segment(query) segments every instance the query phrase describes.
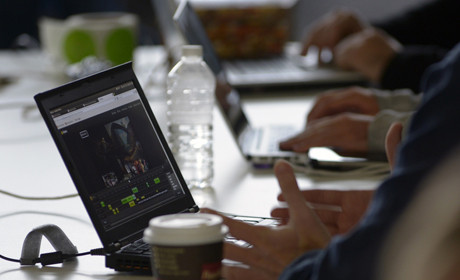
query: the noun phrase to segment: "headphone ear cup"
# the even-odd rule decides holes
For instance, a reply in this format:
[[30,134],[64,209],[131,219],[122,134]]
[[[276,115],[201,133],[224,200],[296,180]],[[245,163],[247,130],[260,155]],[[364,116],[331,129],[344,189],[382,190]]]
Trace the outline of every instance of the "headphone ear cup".
[[56,225],[48,224],[36,228],[29,232],[25,239],[23,243],[22,252],[20,260],[21,265],[33,265],[36,263],[35,261],[39,256],[41,244],[42,236],[45,236],[47,239],[56,250],[56,251],[60,251],[64,254],[77,254],[78,250],[68,238],[62,230]]

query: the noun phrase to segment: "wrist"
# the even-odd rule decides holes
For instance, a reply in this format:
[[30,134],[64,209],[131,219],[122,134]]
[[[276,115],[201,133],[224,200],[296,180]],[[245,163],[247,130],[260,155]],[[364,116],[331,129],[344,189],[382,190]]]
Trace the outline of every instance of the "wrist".
[[398,53],[394,51],[388,51],[387,53],[383,54],[379,57],[376,57],[369,72],[368,78],[374,83],[379,84],[381,83],[384,74],[387,68],[390,63],[395,57]]

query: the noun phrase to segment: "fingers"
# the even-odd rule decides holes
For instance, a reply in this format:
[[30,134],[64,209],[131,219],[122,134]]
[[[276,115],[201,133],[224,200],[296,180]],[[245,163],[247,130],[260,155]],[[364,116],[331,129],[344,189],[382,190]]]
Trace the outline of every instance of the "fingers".
[[338,115],[323,118],[308,125],[304,131],[296,136],[280,143],[279,145],[280,149],[287,150],[292,150],[296,152],[306,152],[313,147],[332,147],[345,152],[356,153],[366,153],[368,148],[367,145],[367,133],[369,125],[374,117],[372,116],[350,113],[346,113]]
[[307,152],[310,148],[314,147],[335,146],[330,144],[336,144],[337,142],[336,137],[331,136],[337,132],[334,128],[337,122],[337,120],[332,117],[327,117],[312,123],[302,132],[287,140],[280,142],[279,145],[280,149],[285,150],[291,150],[297,152]]
[[337,227],[340,216],[343,215],[341,212],[332,211],[328,210],[315,210],[315,211],[317,215],[324,224]]
[[333,102],[336,97],[342,90],[341,89],[339,90],[333,90],[327,91],[322,94],[317,98],[313,107],[310,111],[307,118],[307,122],[310,122],[326,116],[332,115],[331,111],[335,111],[332,107],[331,102]]
[[335,115],[346,112],[358,113],[362,114],[373,115],[377,114],[379,110],[379,106],[376,97],[370,89],[359,87],[350,87],[348,88],[328,91],[320,95],[315,104],[309,113],[307,119],[308,122],[314,121],[327,116]]
[[341,41],[334,50],[334,58],[337,65],[342,68],[358,71],[374,82],[379,82],[381,74],[388,63],[402,47],[397,41],[392,38],[390,38],[375,28],[367,28],[360,32],[352,35]]
[[280,219],[280,223],[281,225],[285,225],[287,222],[289,218],[289,212],[287,208],[285,207],[278,207],[280,208],[276,208],[272,209],[270,215],[275,218]]
[[282,150],[290,150],[298,152],[305,152],[309,150],[312,146],[306,144],[302,144],[309,136],[307,131],[305,131],[291,138],[286,140],[279,143],[279,148]]
[[[342,200],[344,193],[343,191],[329,190],[302,190],[301,192],[303,197],[309,202],[318,204],[335,205],[340,205],[342,204]],[[285,201],[285,199],[281,193],[278,197],[278,200],[283,201]]]
[[251,279],[252,280],[274,280],[278,279],[279,275],[275,275],[266,271],[251,267],[243,266],[238,266],[224,265],[223,267],[222,274],[223,278],[229,280]]
[[300,248],[308,249],[323,248],[328,243],[330,238],[329,234],[324,226],[311,208],[307,206],[305,199],[303,198],[298,186],[293,170],[289,163],[283,160],[281,160],[276,162],[274,169],[275,174],[277,178],[284,197],[288,205],[289,213],[289,221],[288,226],[292,226],[294,228],[299,239],[299,244]]
[[233,244],[229,243],[225,243],[224,251],[225,253],[225,258],[235,261],[243,263],[250,266],[250,267],[262,269],[266,271],[275,274],[280,274],[284,267],[278,262],[273,259],[272,256],[262,253],[264,252],[253,247],[249,248],[243,247]]
[[326,48],[333,49],[342,39],[351,34],[359,31],[364,28],[365,24],[354,11],[343,9],[338,9],[327,14],[317,21],[310,29],[304,41],[304,47],[301,54],[306,54],[309,47],[313,45],[321,49]]
[[[326,210],[315,210],[316,215],[318,216],[321,221],[326,227],[331,235],[337,234],[339,231],[339,221],[340,215],[344,215],[341,213],[336,211]],[[289,217],[289,211],[287,208],[283,208],[279,207],[281,208],[276,208],[271,211],[271,217],[282,219],[283,222],[280,224],[284,225],[288,223]]]
[[245,241],[254,246],[263,248],[270,245],[270,241],[267,241],[267,236],[270,228],[248,224],[248,223],[230,218],[220,214],[218,212],[211,209],[203,208],[205,209],[200,210],[205,213],[209,213],[218,215],[222,217],[224,224],[228,226],[230,234],[237,239]]
[[[327,225],[335,225],[342,214],[342,212],[332,210],[328,209],[314,209],[314,210],[323,223]],[[287,221],[289,218],[289,210],[288,208],[280,207],[281,208],[276,208],[271,211],[271,216],[275,218],[282,219],[280,220]]]
[[[300,190],[298,187],[297,181],[293,170],[290,164],[284,160],[276,161],[274,168],[274,172],[277,178],[279,184],[282,191],[283,196],[288,204],[290,212],[310,211],[310,208],[307,206]],[[290,213],[290,214],[292,218],[292,213]]]
[[397,150],[402,138],[402,134],[403,126],[401,123],[397,122],[392,124],[386,136],[385,143],[385,148],[388,161],[390,165],[391,169],[393,169],[396,160]]
[[318,62],[320,62],[320,55],[322,51],[323,48],[327,48],[331,46],[330,40],[331,42],[330,37],[324,35],[328,34],[330,34],[326,32],[327,27],[325,26],[320,22],[318,23],[312,27],[304,41],[303,47],[301,53],[301,55],[307,55],[311,47],[315,47],[317,50]]

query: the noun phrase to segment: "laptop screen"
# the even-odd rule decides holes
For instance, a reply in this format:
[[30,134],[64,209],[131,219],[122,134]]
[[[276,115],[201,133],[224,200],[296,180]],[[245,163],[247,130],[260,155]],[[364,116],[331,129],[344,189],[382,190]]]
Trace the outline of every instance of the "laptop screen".
[[157,26],[160,32],[161,39],[169,54],[173,62],[176,63],[180,60],[181,56],[181,48],[185,43],[185,39],[182,34],[178,29],[172,17],[174,12],[177,8],[176,0],[151,0],[152,8],[153,6]]
[[[79,81],[80,90],[74,88],[67,90],[58,88],[55,92],[59,92],[64,96],[69,96],[76,92],[81,95],[78,99],[67,100],[61,104],[45,109],[60,150],[94,224],[105,235],[114,237],[121,238],[133,224],[140,230],[146,227],[149,219],[156,215],[178,210],[164,211],[165,207],[183,199],[193,202],[186,186],[154,119],[149,115],[149,111],[140,95],[140,88],[136,87],[137,81],[129,80],[117,81],[116,76],[109,87],[97,87],[98,81],[85,83]],[[58,95],[50,95],[49,99],[59,99]],[[102,77],[100,83],[106,83]]]

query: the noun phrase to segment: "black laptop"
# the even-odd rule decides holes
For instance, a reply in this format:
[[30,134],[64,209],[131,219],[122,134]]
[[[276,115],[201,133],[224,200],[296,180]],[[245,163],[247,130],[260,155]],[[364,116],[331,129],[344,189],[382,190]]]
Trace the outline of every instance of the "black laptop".
[[150,253],[141,240],[150,219],[160,215],[184,212],[195,212],[199,210],[192,197],[173,157],[170,150],[133,71],[131,63],[127,63],[102,72],[36,95],[35,100],[57,146],[106,252],[106,266],[119,271],[150,271]]

